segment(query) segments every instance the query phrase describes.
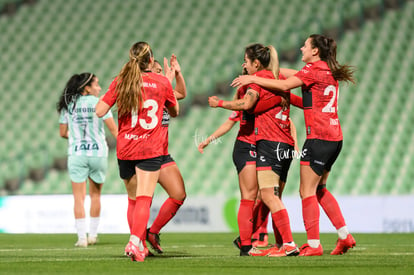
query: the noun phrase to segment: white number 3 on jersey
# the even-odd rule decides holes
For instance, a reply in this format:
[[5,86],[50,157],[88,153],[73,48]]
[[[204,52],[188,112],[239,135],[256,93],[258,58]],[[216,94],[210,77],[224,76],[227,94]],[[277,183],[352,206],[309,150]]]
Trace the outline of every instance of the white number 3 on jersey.
[[[146,109],[151,108],[147,111],[147,115],[150,119],[150,120],[149,124],[145,119],[139,119],[139,125],[144,129],[149,130],[155,128],[158,123],[158,118],[156,115],[156,113],[159,107],[157,102],[153,99],[149,99],[145,101],[143,105],[143,109]],[[138,121],[138,116],[137,112],[132,112],[131,115],[131,128],[135,127]]]

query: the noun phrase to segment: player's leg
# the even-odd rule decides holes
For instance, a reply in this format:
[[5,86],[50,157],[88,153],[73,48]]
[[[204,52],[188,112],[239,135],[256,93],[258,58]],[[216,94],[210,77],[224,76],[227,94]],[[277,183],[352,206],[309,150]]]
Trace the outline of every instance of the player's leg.
[[74,207],[75,225],[77,232],[78,240],[75,244],[75,246],[80,247],[87,247],[87,228],[86,223],[84,203],[86,195],[86,181],[88,173],[88,167],[84,157],[80,156],[69,156],[68,161],[68,168],[69,174],[71,181],[74,200]]
[[133,221],[132,231],[129,242],[125,250],[126,254],[131,257],[132,260],[139,261],[143,261],[147,253],[144,248],[147,224],[150,216],[150,208],[152,201],[152,199],[159,177],[161,165],[161,157],[144,160],[137,163],[135,169],[135,173],[137,176],[136,203],[133,215]]
[[89,245],[97,243],[98,227],[100,222],[101,200],[101,191],[106,178],[107,166],[107,157],[88,157],[89,165],[89,195],[91,200],[90,211],[90,222],[88,240]]
[[238,175],[239,181],[239,186],[241,194],[241,199],[237,218],[238,222],[239,232],[241,247],[241,254],[239,255],[244,255],[249,252],[252,247],[252,243],[251,240],[253,232],[253,210],[256,196],[258,191],[256,171],[256,166],[252,163],[243,167]]
[[159,253],[162,253],[163,251],[160,245],[160,241],[159,234],[161,230],[175,215],[184,202],[186,197],[186,193],[183,179],[179,169],[177,165],[173,161],[172,164],[164,166],[161,169],[159,179],[158,181],[163,188],[167,193],[169,197],[163,204],[160,209],[159,212],[152,225],[148,230],[146,238],[154,249]]
[[88,244],[91,245],[96,244],[98,235],[98,227],[100,222],[101,200],[101,192],[103,184],[104,183],[98,183],[93,180],[89,177],[89,193],[91,201],[90,210],[90,224],[89,229],[90,227],[88,238]]
[[272,170],[258,170],[258,179],[260,190],[262,195],[262,199],[269,209],[271,214],[273,226],[275,229],[275,239],[277,239],[276,234],[279,233],[282,238],[283,246],[280,248],[276,247],[268,250],[268,255],[273,257],[288,256],[294,256],[298,254],[299,250],[293,240],[288,213],[284,205],[279,196],[279,182],[280,178],[279,175]]

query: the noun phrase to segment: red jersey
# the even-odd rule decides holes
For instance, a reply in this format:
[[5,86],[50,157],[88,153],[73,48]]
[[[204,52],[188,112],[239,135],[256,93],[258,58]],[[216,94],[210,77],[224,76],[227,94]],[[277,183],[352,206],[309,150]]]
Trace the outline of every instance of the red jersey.
[[[283,109],[281,106],[276,106],[256,115],[255,124],[256,141],[263,140],[286,143],[290,145],[294,145],[294,141],[291,135],[290,128],[290,122],[289,118],[290,108]],[[269,98],[274,97],[275,94],[255,84],[249,84],[248,89],[254,90],[258,92],[260,96],[259,100],[269,100]],[[273,72],[266,70],[262,70],[253,74],[259,77],[274,79]],[[283,75],[279,74],[279,79],[286,79]],[[285,92],[290,94],[290,90]]]
[[[255,115],[250,113],[246,111],[232,111],[234,112],[230,115],[229,119],[235,121],[240,121],[240,127],[237,138],[238,140],[249,143],[250,144],[256,144],[256,140],[254,132]],[[237,98],[240,99],[244,97],[247,89],[244,87],[242,87],[237,90]]]
[[302,80],[305,83],[302,86],[302,93],[307,139],[318,139],[330,141],[340,141],[343,139],[342,132],[337,112],[338,106],[338,82],[333,77],[329,67],[325,61],[318,61],[316,62],[306,64],[295,76]]
[[251,144],[256,144],[256,141],[254,133],[254,115],[252,115],[244,111],[233,111],[231,115],[229,117],[230,120],[235,121],[239,121],[240,123],[240,128],[238,133],[237,140],[238,140]]
[[[119,131],[117,141],[117,158],[123,160],[136,160],[152,158],[160,156],[164,154],[164,146],[166,137],[161,128],[164,106],[171,107],[177,104],[171,84],[166,77],[151,72],[147,72],[142,75],[143,81],[144,100],[142,110],[137,113],[132,113],[118,118],[118,125]],[[116,90],[116,78],[111,84],[102,100],[112,107],[116,102],[117,95]]]

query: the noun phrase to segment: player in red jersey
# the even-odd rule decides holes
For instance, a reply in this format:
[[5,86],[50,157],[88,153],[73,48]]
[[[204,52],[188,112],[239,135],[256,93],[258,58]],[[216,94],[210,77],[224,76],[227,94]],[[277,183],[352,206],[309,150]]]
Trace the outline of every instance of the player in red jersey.
[[[287,104],[283,104],[277,105],[261,113],[255,113],[255,131],[257,151],[256,165],[258,185],[260,189],[262,200],[270,210],[274,226],[281,235],[283,240],[282,248],[277,247],[263,251],[250,251],[249,254],[256,256],[291,256],[299,254],[299,250],[293,240],[288,213],[283,203],[280,198],[281,192],[286,181],[288,171],[293,157],[294,149],[294,141],[290,133],[289,106],[289,101],[300,101],[300,98],[294,96],[290,98],[290,90],[277,95],[256,85],[247,85],[239,88],[245,93],[244,97],[240,99],[232,101],[223,101],[214,96],[209,98],[209,103],[211,107],[220,107],[232,110],[250,110],[254,107],[256,103],[266,102],[275,97],[284,97]],[[271,46],[265,47],[260,44],[254,44],[246,47],[243,67],[247,69],[248,74],[272,79],[281,77],[279,73],[279,65],[276,50]]]
[[149,218],[152,198],[160,173],[164,140],[162,136],[161,124],[164,106],[168,109],[170,115],[174,117],[178,115],[179,109],[170,81],[165,77],[151,72],[154,60],[151,48],[146,42],[137,42],[131,48],[129,54],[129,60],[123,67],[118,75],[112,83],[105,95],[101,98],[96,107],[96,113],[100,118],[116,103],[118,110],[118,124],[119,132],[117,140],[117,153],[120,175],[125,184],[129,199],[136,200],[133,216],[132,230],[129,242],[125,249],[125,253],[134,261],[144,261],[147,251],[145,245],[146,229]]
[[[233,152],[233,161],[238,173],[239,186],[241,195],[241,199],[237,217],[240,237],[240,245],[236,238],[236,244],[240,249],[240,256],[247,255],[252,248],[251,238],[253,231],[252,223],[253,217],[253,210],[258,190],[256,172],[256,145],[254,133],[254,115],[242,110],[240,111],[234,111],[224,123],[211,135],[198,145],[198,150],[203,153],[204,148],[231,130],[238,121],[240,126],[237,138],[234,145]],[[239,89],[234,98],[243,98],[246,92]]]
[[[157,253],[164,253],[160,245],[160,239],[159,234],[162,228],[172,219],[183,204],[186,197],[186,193],[183,178],[177,165],[171,156],[168,151],[168,129],[170,117],[168,110],[164,108],[162,123],[162,130],[164,138],[164,153],[162,157],[162,163],[158,182],[167,193],[169,196],[160,208],[159,212],[150,228],[148,227],[146,239]],[[176,56],[172,55],[170,59],[170,67],[168,64],[168,60],[164,57],[164,70],[165,76],[172,82],[175,77],[176,85],[173,92],[178,100],[184,99],[187,94],[186,84],[183,76],[181,72],[181,68]],[[155,60],[152,70],[155,73],[163,75],[163,69],[160,63]]]
[[345,253],[351,248],[355,246],[355,240],[348,230],[338,203],[332,194],[326,188],[327,180],[333,164],[341,151],[343,137],[337,113],[338,103],[338,81],[354,82],[353,73],[353,68],[347,65],[340,65],[336,59],[336,42],[332,39],[316,33],[307,38],[302,49],[302,61],[307,64],[298,72],[290,70],[288,80],[271,80],[257,77],[241,76],[233,80],[231,85],[235,87],[254,83],[268,89],[282,91],[302,86],[304,112],[307,138],[302,150],[300,173],[300,192],[302,200],[302,211],[308,242],[301,247],[300,256],[318,256],[323,254],[323,250],[320,244],[319,231],[319,202],[330,220],[337,230],[339,236],[336,247],[330,254],[337,255]]

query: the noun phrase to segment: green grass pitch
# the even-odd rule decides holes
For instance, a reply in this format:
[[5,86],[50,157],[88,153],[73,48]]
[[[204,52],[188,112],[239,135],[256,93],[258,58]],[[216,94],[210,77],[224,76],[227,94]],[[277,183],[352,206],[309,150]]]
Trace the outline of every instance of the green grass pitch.
[[[145,262],[132,262],[123,253],[124,248],[130,236],[123,234],[101,234],[97,245],[86,248],[75,248],[76,234],[0,234],[0,274],[198,274],[299,274],[303,275],[324,274],[414,274],[414,234],[353,234],[358,244],[345,255],[337,256],[328,255],[335,245],[337,234],[321,234],[321,242],[324,248],[324,255],[320,257],[288,257],[278,258],[256,257],[240,257],[237,250],[232,246],[232,241],[236,234],[226,233],[215,234],[211,233],[163,233],[161,237],[161,244],[164,250],[163,254],[146,258]],[[307,240],[305,234],[294,234],[295,241],[299,246]],[[273,241],[273,237],[268,238]]]

